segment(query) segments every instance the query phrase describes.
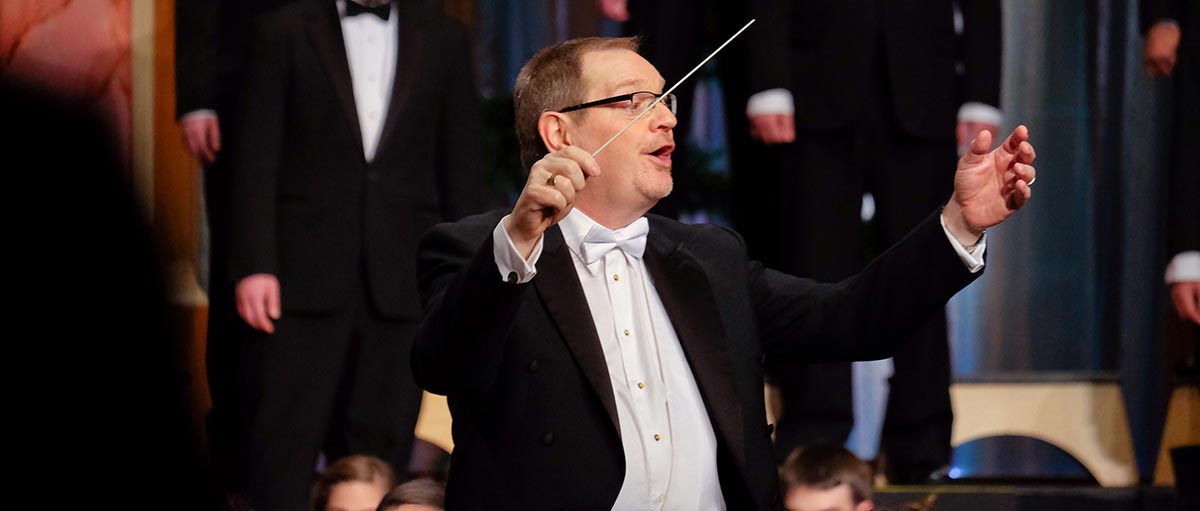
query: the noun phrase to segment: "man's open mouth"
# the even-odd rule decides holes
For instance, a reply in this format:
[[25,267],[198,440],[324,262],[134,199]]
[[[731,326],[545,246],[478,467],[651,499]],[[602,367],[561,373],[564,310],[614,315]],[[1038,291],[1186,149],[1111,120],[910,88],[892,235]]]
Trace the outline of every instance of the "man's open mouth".
[[668,144],[648,153],[651,156],[658,160],[663,166],[671,166],[671,155],[675,148],[675,144]]

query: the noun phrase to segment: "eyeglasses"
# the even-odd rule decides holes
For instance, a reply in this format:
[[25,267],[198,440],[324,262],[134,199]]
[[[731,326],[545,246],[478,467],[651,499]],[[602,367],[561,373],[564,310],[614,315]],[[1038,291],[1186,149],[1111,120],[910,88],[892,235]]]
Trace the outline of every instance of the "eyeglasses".
[[658,94],[646,91],[640,91],[589,102],[561,109],[560,114],[592,107],[625,102],[621,106],[631,115],[639,114],[658,98],[662,96],[661,104],[667,106],[671,113],[675,114],[677,110],[677,97],[673,94]]

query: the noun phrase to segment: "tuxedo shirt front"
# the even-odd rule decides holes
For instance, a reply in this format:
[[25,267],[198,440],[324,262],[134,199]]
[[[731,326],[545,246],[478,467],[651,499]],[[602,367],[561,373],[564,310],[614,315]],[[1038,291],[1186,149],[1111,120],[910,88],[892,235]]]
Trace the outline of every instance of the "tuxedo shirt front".
[[[595,230],[609,230],[575,208],[558,224],[584,293],[605,358],[616,403],[626,468],[621,490],[612,508],[616,510],[726,509],[717,472],[717,440],[701,393],[670,319],[641,256],[615,247],[590,263],[582,248]],[[493,252],[500,278],[522,284],[535,278],[543,245],[540,239],[527,259],[522,256],[509,237],[502,220],[493,232]],[[950,244],[971,274],[982,270],[986,241],[984,237],[969,251],[951,235],[942,220],[942,227]],[[626,227],[612,231],[610,237],[621,241],[638,224],[647,222],[645,216]],[[643,225],[642,237],[649,229]]]

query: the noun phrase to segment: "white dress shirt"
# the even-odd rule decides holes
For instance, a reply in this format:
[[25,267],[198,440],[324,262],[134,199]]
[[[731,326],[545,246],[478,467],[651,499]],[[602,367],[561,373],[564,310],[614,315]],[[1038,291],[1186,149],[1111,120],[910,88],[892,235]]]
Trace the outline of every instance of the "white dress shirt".
[[[615,247],[589,263],[581,248],[592,230],[609,231],[611,237],[620,240],[647,221],[644,217],[622,229],[611,231],[575,208],[559,224],[588,303],[605,358],[616,403],[626,469],[624,480],[613,510],[725,510],[717,469],[717,441],[701,395],[674,328],[642,258]],[[542,252],[544,237],[539,239],[528,259],[522,257],[504,228],[505,216],[493,231],[494,256],[501,280],[510,280],[510,274],[516,274],[516,283],[526,283],[536,276],[536,264]],[[973,273],[983,268],[984,237],[968,252],[946,229],[942,226],[952,246]]]
[[[590,230],[608,230],[575,208],[559,224],[585,295],[603,351],[615,399],[626,468],[624,482],[612,509],[621,511],[680,510],[725,510],[717,470],[717,440],[694,376],[670,320],[640,255],[635,256],[615,247],[588,263],[581,248]],[[527,263],[517,252],[500,223],[497,253],[511,251],[496,260],[504,276],[511,271],[529,274],[541,253],[541,242]],[[633,225],[613,232],[617,239],[647,219],[643,218]]]
[[395,2],[390,3],[391,13],[386,21],[374,15],[364,14],[349,17],[345,16],[345,0],[337,0],[337,4],[352,84],[353,92],[363,145],[364,158],[369,162],[374,159],[391,98],[397,62],[397,30],[398,16]]

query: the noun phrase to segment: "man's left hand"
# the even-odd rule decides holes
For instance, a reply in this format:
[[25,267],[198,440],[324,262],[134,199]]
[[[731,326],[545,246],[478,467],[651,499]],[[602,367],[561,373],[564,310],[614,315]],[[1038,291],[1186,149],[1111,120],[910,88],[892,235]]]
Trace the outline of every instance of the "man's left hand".
[[1150,77],[1165,77],[1171,75],[1176,64],[1178,47],[1181,37],[1180,27],[1175,23],[1165,21],[1157,23],[1151,27],[1146,36],[1143,59],[1145,71]]
[[1036,177],[1036,171],[1031,164],[1037,156],[1029,140],[1028,128],[1023,125],[1013,130],[1006,141],[993,151],[988,151],[991,144],[991,132],[983,131],[971,143],[967,152],[959,161],[954,181],[954,192],[943,213],[947,228],[964,245],[973,245],[987,228],[1000,223],[1022,207],[1032,195],[1030,185]]
[[185,151],[190,155],[198,159],[203,165],[212,165],[221,149],[221,134],[217,117],[209,115],[199,115],[181,120],[181,135]]
[[1200,281],[1185,281],[1172,284],[1170,288],[1170,293],[1178,314],[1183,319],[1194,323],[1200,325]]
[[596,0],[596,6],[604,16],[612,20],[620,22],[624,22],[630,20],[630,14],[627,5],[627,0]]

